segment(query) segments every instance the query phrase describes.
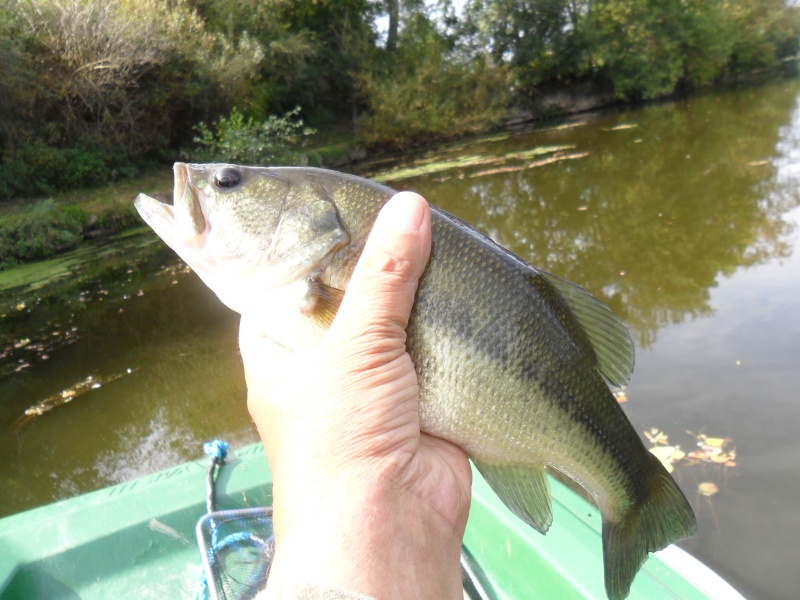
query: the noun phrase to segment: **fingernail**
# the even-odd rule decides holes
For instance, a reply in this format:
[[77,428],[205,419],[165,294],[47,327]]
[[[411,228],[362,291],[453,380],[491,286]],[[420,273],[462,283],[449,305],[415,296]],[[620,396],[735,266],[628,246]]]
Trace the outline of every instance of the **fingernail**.
[[411,192],[400,192],[391,198],[382,211],[383,216],[394,230],[400,233],[415,233],[419,231],[425,216],[424,201],[418,194]]

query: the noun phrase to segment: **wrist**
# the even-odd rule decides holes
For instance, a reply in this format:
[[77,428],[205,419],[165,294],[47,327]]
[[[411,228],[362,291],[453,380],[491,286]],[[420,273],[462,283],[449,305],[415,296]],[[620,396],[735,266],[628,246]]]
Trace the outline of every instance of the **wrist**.
[[283,496],[279,486],[275,491],[275,509],[276,555],[270,574],[267,597],[280,598],[285,591],[307,584],[323,587],[338,587],[382,599],[407,598],[461,598],[461,580],[459,559],[464,527],[450,523],[437,514],[420,507],[419,499],[411,498],[408,490],[398,490],[394,483],[357,477],[341,477],[336,483],[301,500],[289,495]]

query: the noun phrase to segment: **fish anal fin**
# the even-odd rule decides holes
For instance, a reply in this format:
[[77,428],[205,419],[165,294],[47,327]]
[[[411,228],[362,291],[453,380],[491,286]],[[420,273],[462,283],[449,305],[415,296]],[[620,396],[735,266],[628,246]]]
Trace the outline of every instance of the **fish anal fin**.
[[695,517],[690,505],[670,475],[655,456],[650,456],[657,478],[649,496],[629,510],[618,523],[613,523],[604,518],[602,529],[606,592],[609,600],[621,600],[628,596],[634,577],[646,560],[649,552],[656,552],[676,542],[694,535],[697,527]]
[[540,275],[555,288],[591,345],[594,356],[595,367],[608,383],[622,388],[627,383],[634,368],[635,354],[633,342],[627,328],[612,310],[602,301],[578,285],[549,273],[537,270],[536,273]]
[[316,279],[314,279],[309,282],[308,290],[304,299],[302,310],[305,315],[322,328],[327,330],[332,323],[337,313],[342,301],[344,295],[344,291],[339,289],[325,284]]
[[552,523],[552,510],[549,485],[546,478],[544,466],[540,465],[495,463],[473,459],[474,463],[492,489],[510,510],[521,519],[539,532],[545,534]]

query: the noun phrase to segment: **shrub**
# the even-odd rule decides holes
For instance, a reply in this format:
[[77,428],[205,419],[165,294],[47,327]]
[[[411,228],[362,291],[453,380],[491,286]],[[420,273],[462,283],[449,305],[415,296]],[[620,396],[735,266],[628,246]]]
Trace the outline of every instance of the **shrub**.
[[20,262],[40,259],[77,246],[82,239],[82,232],[87,219],[83,210],[79,207],[58,205],[52,198],[38,203],[29,211],[0,225],[0,269]]
[[51,198],[34,204],[24,213],[0,220],[0,270],[28,261],[39,260],[76,247],[85,239],[118,232],[141,222],[131,202],[100,203],[89,207],[60,204]]
[[193,160],[208,162],[225,162],[251,164],[294,163],[299,159],[297,150],[314,131],[303,126],[303,122],[298,116],[301,108],[297,107],[283,116],[270,115],[265,121],[258,121],[251,117],[245,119],[244,115],[235,108],[231,112],[229,117],[220,117],[210,130],[203,122],[194,127],[198,135],[194,139],[196,147],[188,156]]
[[83,146],[68,148],[58,148],[47,145],[36,139],[33,143],[22,145],[14,152],[5,157],[0,167],[0,197],[10,198],[18,196],[29,197],[40,195],[51,194],[56,190],[71,189],[93,186],[108,182],[114,174],[109,164],[111,158],[106,153]]
[[510,96],[508,71],[505,67],[489,64],[487,57],[459,58],[447,52],[447,42],[426,19],[420,18],[415,24],[407,27],[395,56],[391,56],[388,68],[362,74],[360,78],[360,89],[368,104],[369,113],[357,122],[356,137],[368,147],[403,149],[439,138],[461,135],[496,125],[506,114]]

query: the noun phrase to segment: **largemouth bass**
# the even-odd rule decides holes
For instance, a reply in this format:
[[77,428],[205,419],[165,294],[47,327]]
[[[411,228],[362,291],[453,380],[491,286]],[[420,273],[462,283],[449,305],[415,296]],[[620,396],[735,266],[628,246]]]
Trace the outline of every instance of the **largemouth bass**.
[[[543,534],[552,522],[550,494],[544,470],[547,465],[571,477],[592,495],[602,514],[606,593],[611,600],[623,599],[648,554],[694,534],[697,525],[689,503],[661,463],[647,451],[606,384],[625,385],[634,367],[634,349],[628,330],[605,304],[577,285],[530,266],[454,216],[432,206],[432,256],[421,279],[407,330],[407,346],[420,382],[420,429],[462,447],[509,510]],[[377,214],[395,191],[369,180],[315,168],[263,168],[228,165],[191,165],[176,163],[173,207],[141,194],[134,203],[145,221],[184,259],[230,308],[241,313],[264,314],[265,333],[291,350],[316,343],[332,321]]]

